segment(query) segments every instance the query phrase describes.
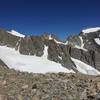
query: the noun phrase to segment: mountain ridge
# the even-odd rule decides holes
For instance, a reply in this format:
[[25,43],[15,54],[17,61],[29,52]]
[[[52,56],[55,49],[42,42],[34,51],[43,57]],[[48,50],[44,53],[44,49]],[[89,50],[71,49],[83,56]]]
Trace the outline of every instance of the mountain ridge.
[[[82,32],[78,35],[73,36],[69,37],[69,39],[65,42],[60,41],[56,39],[53,35],[45,34],[41,36],[27,36],[21,35],[21,38],[17,33],[19,32],[14,31],[12,31],[16,33],[9,33],[8,31],[0,30],[0,43],[1,49],[2,51],[2,47],[5,46],[9,49],[16,49],[14,50],[20,53],[20,55],[33,56],[40,57],[39,60],[44,54],[45,46],[49,47],[48,48],[47,53],[47,61],[53,62],[57,64],[59,64],[64,68],[66,68],[66,70],[72,70],[72,72],[80,72],[85,74],[89,74],[98,75],[100,70],[100,62],[99,64],[100,50],[99,51],[100,46],[97,43],[95,39],[95,38],[98,39],[98,43],[99,41],[100,29],[99,31],[98,29],[90,33],[92,34],[84,34],[84,32]],[[16,63],[20,63],[24,66],[23,62],[21,61],[20,61]],[[3,62],[1,55],[3,54],[0,54],[0,58]],[[17,65],[19,67],[19,71],[21,66]],[[79,60],[77,64],[76,61],[76,60]],[[80,65],[78,65],[78,64],[80,60]],[[13,64],[13,60],[11,60],[12,62]],[[9,60],[9,56],[8,59],[6,60]],[[6,51],[4,48],[3,49]],[[13,67],[14,69],[14,64]],[[90,43],[91,41],[91,45]],[[17,59],[19,59],[18,57]],[[84,65],[85,63],[85,67]],[[75,60],[72,60],[73,59]],[[7,63],[6,64],[7,66]],[[34,66],[34,63],[33,64]]]

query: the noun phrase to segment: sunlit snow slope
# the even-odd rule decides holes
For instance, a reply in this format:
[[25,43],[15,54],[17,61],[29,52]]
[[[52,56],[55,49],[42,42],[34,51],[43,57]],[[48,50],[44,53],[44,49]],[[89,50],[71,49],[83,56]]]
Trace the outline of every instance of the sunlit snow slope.
[[61,66],[61,64],[56,63],[52,61],[49,61],[47,58],[48,53],[47,52],[48,47],[45,46],[44,53],[45,54],[41,57],[33,56],[22,55],[17,51],[14,50],[16,49],[9,48],[5,46],[0,46],[0,57],[2,61],[4,61],[5,64],[10,68],[17,69],[15,70],[30,72],[36,73],[40,73],[55,72],[68,72],[66,73],[74,72],[73,70],[69,70]]
[[83,62],[77,59],[73,58],[71,58],[73,62],[74,62],[76,66],[78,71],[84,74],[93,75],[99,75],[100,73],[100,72],[91,66],[87,64],[86,64]]

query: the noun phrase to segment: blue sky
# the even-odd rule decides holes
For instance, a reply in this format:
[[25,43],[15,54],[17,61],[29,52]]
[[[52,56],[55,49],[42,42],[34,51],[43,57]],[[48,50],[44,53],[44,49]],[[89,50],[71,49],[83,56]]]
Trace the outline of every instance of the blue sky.
[[27,35],[40,35],[44,33],[45,32],[53,33],[62,39],[67,37],[67,35],[74,34],[78,34],[82,29],[92,27],[96,27],[100,26],[100,0],[0,0],[0,27],[7,30],[15,29],[16,30]]

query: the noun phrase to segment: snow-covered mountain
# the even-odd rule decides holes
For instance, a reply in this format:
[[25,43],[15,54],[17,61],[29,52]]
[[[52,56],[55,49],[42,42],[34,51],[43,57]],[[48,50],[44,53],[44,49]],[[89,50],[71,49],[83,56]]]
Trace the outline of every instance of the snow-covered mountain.
[[24,38],[26,36],[20,33],[15,31],[16,30],[12,30],[10,31],[6,31],[11,34],[19,37],[23,37]]
[[54,35],[44,34],[41,36],[26,36],[17,32],[13,30],[11,32],[2,30],[0,30],[0,64],[1,66],[5,66],[8,68],[12,68],[16,70],[28,72],[39,73],[56,72],[75,73],[79,72],[84,74],[95,75],[99,75],[100,73],[100,29],[98,26],[97,28],[93,28],[82,30],[82,32],[78,35],[73,36],[69,37],[67,41],[65,42],[63,42],[57,39]]

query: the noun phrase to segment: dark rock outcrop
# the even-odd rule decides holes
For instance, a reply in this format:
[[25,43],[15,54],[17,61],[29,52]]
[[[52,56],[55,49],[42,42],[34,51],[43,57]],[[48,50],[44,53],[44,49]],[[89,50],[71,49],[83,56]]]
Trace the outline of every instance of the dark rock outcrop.
[[8,69],[7,65],[0,59],[0,69]]

